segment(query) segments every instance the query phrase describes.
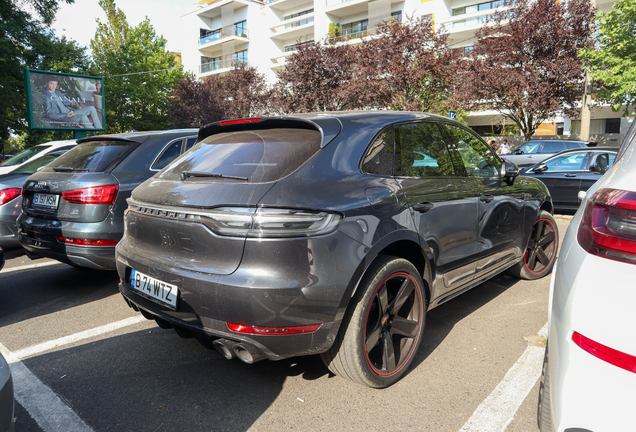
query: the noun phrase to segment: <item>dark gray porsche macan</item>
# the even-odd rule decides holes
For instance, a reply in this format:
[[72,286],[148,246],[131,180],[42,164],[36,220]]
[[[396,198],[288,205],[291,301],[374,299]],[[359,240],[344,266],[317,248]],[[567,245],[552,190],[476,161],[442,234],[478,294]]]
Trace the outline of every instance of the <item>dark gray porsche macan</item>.
[[426,311],[506,270],[528,280],[548,275],[556,257],[558,235],[548,191],[540,181],[519,176],[515,164],[502,162],[484,141],[460,123],[431,114],[399,112],[338,112],[216,122],[200,129],[196,146],[133,191],[125,217],[125,234],[116,249],[121,291],[129,305],[163,328],[174,328],[179,335],[197,337],[203,344],[214,345],[223,356],[251,363],[266,358],[274,360],[318,353],[332,372],[371,387],[387,387],[404,376],[422,340]]

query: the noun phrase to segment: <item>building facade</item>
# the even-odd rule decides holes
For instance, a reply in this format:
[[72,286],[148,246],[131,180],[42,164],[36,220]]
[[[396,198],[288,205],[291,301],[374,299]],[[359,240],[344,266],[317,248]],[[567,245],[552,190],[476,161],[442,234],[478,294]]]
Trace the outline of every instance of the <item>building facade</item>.
[[[495,10],[503,6],[503,0],[484,1],[466,0],[221,0],[203,0],[196,4],[196,8],[181,18],[180,24],[187,42],[182,52],[183,66],[202,79],[212,75],[227,73],[236,62],[257,68],[272,84],[276,79],[276,72],[285,67],[286,59],[295,51],[297,44],[312,41],[327,41],[331,43],[359,43],[362,37],[372,34],[377,23],[390,19],[401,20],[407,17],[431,16],[436,28],[445,28],[449,34],[449,47],[469,51],[475,42],[475,32]],[[621,141],[620,135],[626,132],[633,118],[623,118],[608,107],[593,108],[591,128],[592,138],[603,136],[601,140],[606,144]],[[496,134],[506,122],[501,115],[493,111],[471,112],[466,122],[483,135]],[[541,126],[537,132],[540,135],[576,136],[580,130],[580,122],[570,120],[568,116],[558,116]],[[614,0],[596,0],[596,8],[607,11],[612,8]]]

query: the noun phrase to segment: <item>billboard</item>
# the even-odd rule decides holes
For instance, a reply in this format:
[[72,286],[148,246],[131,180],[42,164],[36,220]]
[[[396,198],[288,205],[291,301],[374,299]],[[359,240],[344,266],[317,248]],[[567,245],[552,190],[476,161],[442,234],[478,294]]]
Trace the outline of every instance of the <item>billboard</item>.
[[101,131],[105,130],[103,87],[103,77],[97,77],[26,69],[25,74],[28,120],[31,129],[82,131]]

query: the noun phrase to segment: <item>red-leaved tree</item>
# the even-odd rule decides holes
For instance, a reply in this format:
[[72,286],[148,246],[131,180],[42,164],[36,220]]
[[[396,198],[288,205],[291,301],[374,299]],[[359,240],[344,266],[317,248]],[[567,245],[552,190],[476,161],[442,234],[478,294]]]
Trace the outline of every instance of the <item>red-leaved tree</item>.
[[497,111],[517,125],[529,140],[539,125],[560,111],[571,113],[574,105],[580,99],[584,75],[583,66],[578,56],[579,50],[590,43],[591,31],[590,24],[594,18],[594,10],[588,0],[508,0],[504,8],[493,15],[487,24],[476,32],[477,41],[472,52],[472,58],[466,74],[466,89],[475,109],[491,109]]

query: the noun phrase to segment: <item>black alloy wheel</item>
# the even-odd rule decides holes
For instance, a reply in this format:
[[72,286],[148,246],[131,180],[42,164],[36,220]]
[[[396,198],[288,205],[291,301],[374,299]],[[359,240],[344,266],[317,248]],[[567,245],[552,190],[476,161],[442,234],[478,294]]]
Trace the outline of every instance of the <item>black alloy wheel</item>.
[[368,310],[365,329],[365,348],[367,360],[370,366],[377,374],[388,376],[401,369],[410,355],[420,332],[422,310],[420,297],[414,280],[407,273],[397,272],[388,277],[378,288]]
[[556,260],[558,244],[558,229],[555,221],[552,215],[546,211],[542,211],[541,215],[534,224],[532,230],[528,245],[522,260],[510,270],[515,276],[523,279],[532,280],[541,278],[550,273]]
[[388,387],[403,377],[414,358],[422,338],[426,314],[427,300],[423,281],[418,271],[410,262],[396,257],[380,256],[370,267],[361,282],[344,319],[338,336],[330,350],[320,355],[323,361],[333,373],[370,387],[377,388]]

